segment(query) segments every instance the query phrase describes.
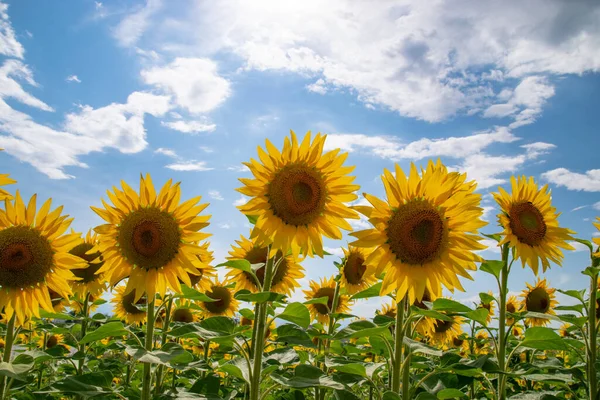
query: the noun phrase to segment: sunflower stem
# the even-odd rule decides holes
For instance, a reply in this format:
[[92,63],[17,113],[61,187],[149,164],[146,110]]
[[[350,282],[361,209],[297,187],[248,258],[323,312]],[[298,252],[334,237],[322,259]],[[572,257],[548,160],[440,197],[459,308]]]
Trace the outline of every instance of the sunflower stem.
[[[148,303],[147,314],[147,322],[145,342],[145,348],[147,352],[152,351],[153,345],[154,328],[155,316],[154,312],[155,310],[155,297]],[[143,378],[142,393],[141,400],[151,400],[151,363],[144,363],[143,374]]]
[[[84,297],[83,306],[83,318],[81,322],[81,338],[85,337],[87,329],[88,321],[89,307],[88,307],[90,295],[88,291]],[[82,376],[85,359],[85,344],[79,344],[79,351],[83,357],[78,361],[78,367],[77,374]]]
[[[409,399],[410,383],[410,366],[411,352],[409,346],[406,345],[404,351],[405,349],[405,360],[402,364],[402,399]],[[412,336],[412,325],[408,319],[408,326],[406,327],[405,336]],[[410,313],[410,310],[408,310],[407,320]]]
[[[596,362],[597,356],[596,306],[597,298],[597,293],[598,271],[590,277],[590,290],[588,314],[588,332],[589,338],[588,363],[589,374],[588,378],[589,384],[589,396],[590,400],[596,400],[597,394]],[[596,259],[592,258],[592,266],[597,267],[600,263],[600,259]]]
[[500,274],[499,289],[499,298],[500,302],[499,307],[499,327],[497,347],[497,354],[500,373],[498,377],[498,394],[497,396],[498,400],[506,400],[505,388],[506,374],[505,376],[506,368],[506,304],[509,269],[508,261],[509,253],[509,249],[508,244],[504,244],[502,248],[502,260],[503,266]]
[[[173,301],[173,297],[169,296],[166,307],[165,311],[166,313],[162,331],[161,342],[161,347],[165,345],[167,338],[167,334],[169,330],[169,326],[171,321],[171,312]],[[158,368],[155,388],[155,392],[157,395],[160,394],[163,378],[164,369],[164,365],[160,365]]]
[[402,361],[402,353],[404,334],[403,324],[404,326],[405,307],[406,301],[404,297],[400,302],[397,303],[395,330],[395,337],[394,356],[392,360],[393,369],[392,374],[392,391],[396,393],[400,394],[401,371]]
[[[14,338],[14,329],[16,316],[16,312],[13,311],[13,314],[11,318],[8,323],[5,338],[5,346],[2,361],[6,363],[10,362],[12,349]],[[6,387],[6,376],[2,376],[0,379],[0,399],[4,398]]]
[[[266,302],[257,307],[259,315],[255,315],[255,323],[257,326],[253,340],[254,344],[253,365],[250,392],[250,400],[259,400],[260,396],[260,387],[262,364],[262,359],[264,347],[265,333],[265,329],[268,310],[268,302]],[[270,291],[274,270],[274,258],[271,258],[266,261],[263,289],[266,292]],[[270,246],[267,251],[270,253]]]

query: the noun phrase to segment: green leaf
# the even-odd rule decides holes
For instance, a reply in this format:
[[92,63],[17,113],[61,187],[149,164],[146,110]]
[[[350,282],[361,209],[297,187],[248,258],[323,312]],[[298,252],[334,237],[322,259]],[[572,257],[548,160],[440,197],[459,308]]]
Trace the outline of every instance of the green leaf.
[[80,318],[64,313],[51,313],[44,310],[40,308],[40,317],[46,319],[70,320],[80,320]]
[[440,399],[446,399],[467,398],[467,397],[464,393],[457,389],[451,388],[446,388],[437,392],[437,398]]
[[453,321],[452,317],[434,310],[422,309],[418,307],[412,305],[411,310],[411,315],[420,316],[424,316],[432,318],[439,320],[448,321]]
[[328,296],[324,296],[324,297],[315,298],[304,302],[303,304],[307,305],[312,304],[320,304],[327,305],[328,303],[329,298]]
[[544,327],[530,327],[525,332],[525,339],[519,345],[523,347],[541,350],[568,350],[568,346],[563,341],[561,337],[552,329]]
[[112,392],[110,389],[113,377],[112,372],[107,371],[85,374],[78,376],[69,376],[63,380],[52,384],[51,387],[61,393],[78,395],[87,398],[98,396]]
[[502,235],[500,234],[481,234],[484,236],[491,239],[496,241],[499,242],[502,240]]
[[[387,391],[383,394],[382,399],[383,400],[401,400],[401,399],[400,395],[391,391]],[[435,400],[435,397],[434,398]]]
[[383,282],[379,282],[364,290],[353,295],[349,300],[364,299],[368,298],[379,297],[380,295],[381,287]]
[[288,387],[297,388],[322,387],[340,390],[345,390],[345,385],[335,381],[330,377],[325,375],[320,369],[313,366],[305,364],[300,364],[295,369],[293,377],[287,377],[274,372],[269,376],[272,380],[280,384]]
[[255,225],[258,219],[258,216],[252,215],[246,215],[247,218],[250,224]]
[[467,306],[461,303],[457,302],[453,300],[442,298],[437,298],[433,303],[433,309],[438,311],[442,311],[462,313],[472,311],[472,309]]
[[277,336],[276,341],[281,343],[285,343],[295,345],[302,345],[308,347],[315,347],[309,335],[303,330],[297,326],[293,324],[284,324],[277,327]]
[[559,399],[559,397],[555,397],[561,393],[557,391],[538,391],[534,392],[524,392],[510,397],[511,400],[552,400]]
[[[566,311],[574,311],[580,313],[578,314],[583,314],[583,310],[584,308],[583,304],[574,304],[576,305],[571,305],[557,306],[554,308],[555,310]],[[560,318],[563,315],[559,315]]]
[[214,302],[218,300],[216,300],[209,297],[205,294],[198,291],[185,285],[181,285],[182,293],[177,295],[174,297],[204,302]]
[[237,292],[234,296],[237,300],[255,303],[261,303],[277,301],[281,301],[287,297],[279,293],[271,292],[263,292],[253,293],[248,290],[243,289]]
[[593,254],[594,252],[593,246],[591,242],[588,240],[575,238],[575,242],[581,243],[582,244],[588,247],[590,251],[590,254]]
[[582,303],[584,303],[585,289],[581,290],[565,290],[557,289],[557,291],[563,294],[574,298],[578,300]]
[[488,273],[499,279],[500,275],[500,273],[504,265],[504,261],[492,260],[487,260],[482,263],[482,265],[481,263],[480,270]]
[[489,314],[489,311],[485,308],[481,307],[471,311],[464,313],[464,316],[471,320],[475,321],[484,326],[487,326],[487,318]]
[[245,308],[239,310],[239,313],[244,317],[251,320],[254,320],[255,318],[254,312],[252,310]]
[[219,367],[219,370],[223,371],[238,378],[243,380],[249,384],[250,384],[250,375],[246,361],[242,357],[238,357],[224,364]]
[[248,273],[253,273],[251,266],[251,264],[248,260],[244,259],[237,259],[235,260],[229,260],[223,263],[216,265],[215,268],[224,267],[228,267],[233,269],[237,269]]
[[334,395],[334,399],[337,400],[361,400],[360,398],[353,393],[349,391],[345,390],[335,390]]
[[143,363],[166,365],[170,366],[175,364],[187,364],[193,361],[193,355],[185,350],[181,345],[170,342],[164,345],[160,350],[148,351],[143,348],[136,346],[126,346],[126,353],[133,357],[136,360]]
[[87,334],[80,340],[79,344],[84,344],[97,341],[108,337],[121,336],[127,336],[129,333],[121,322],[108,322],[95,330]]
[[190,323],[174,328],[168,334],[175,337],[190,337],[195,336],[207,340],[213,340],[233,337],[236,324],[230,318],[219,316],[208,318],[198,323]]
[[356,363],[338,362],[332,359],[327,359],[326,362],[327,367],[333,368],[339,372],[351,374],[360,376],[367,379],[367,372],[364,364],[360,363]]
[[334,339],[354,338],[359,337],[367,337],[377,335],[390,335],[388,327],[392,324],[390,323],[383,325],[377,325],[370,321],[364,320],[353,322],[338,332],[334,337]]
[[438,357],[442,356],[443,352],[442,351],[424,344],[424,343],[411,339],[407,337],[404,337],[403,343],[409,347],[413,353],[420,353],[434,356]]
[[303,304],[298,302],[294,302],[289,304],[282,313],[276,317],[293,323],[301,327],[306,329],[310,324],[311,320],[310,313],[307,307]]
[[480,292],[482,293],[479,293],[479,296],[482,304],[489,304],[495,301],[495,300],[494,296],[484,292]]
[[26,380],[27,378],[26,374],[33,368],[34,364],[34,358],[30,355],[20,354],[11,362],[0,362],[0,376],[5,376],[19,380]]

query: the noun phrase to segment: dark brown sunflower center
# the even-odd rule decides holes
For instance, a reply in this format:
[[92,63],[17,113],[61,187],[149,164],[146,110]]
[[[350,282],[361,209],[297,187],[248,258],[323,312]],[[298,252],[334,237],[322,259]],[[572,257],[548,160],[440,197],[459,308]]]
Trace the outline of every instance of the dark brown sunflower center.
[[136,303],[134,303],[135,295],[135,291],[131,291],[130,293],[123,296],[121,302],[123,309],[129,314],[142,314],[146,312],[136,306],[138,305],[145,305],[146,301],[145,297],[141,297]]
[[351,251],[347,256],[346,261],[344,265],[343,272],[344,276],[349,284],[356,285],[362,283],[363,276],[366,271],[366,265],[364,264],[365,260],[361,254],[355,251]]
[[421,300],[415,300],[415,301],[414,305],[421,309],[428,309],[424,302],[431,302],[431,297],[427,289],[425,291]]
[[90,243],[82,243],[72,249],[69,253],[83,259],[88,262],[88,267],[79,269],[73,269],[71,270],[76,277],[81,278],[80,283],[87,283],[95,281],[100,276],[95,274],[102,266],[104,262],[99,251],[92,254],[85,254],[95,246]]
[[396,310],[392,308],[388,310],[387,310],[385,314],[384,315],[388,317],[395,318],[396,318]]
[[[268,251],[267,247],[254,247],[246,254],[245,259],[252,264],[266,264],[267,260]],[[283,281],[283,279],[288,275],[289,266],[286,258],[283,258],[273,276],[271,285],[274,287]],[[266,269],[266,265],[263,266],[254,271],[255,274],[262,286],[264,283],[264,278]],[[244,271],[244,274],[249,282],[256,288],[256,283],[250,274]],[[283,253],[280,251],[277,251],[276,259],[282,258]]]
[[319,288],[312,298],[318,299],[316,298],[328,297],[327,305],[321,304],[314,304],[315,308],[319,314],[326,315],[330,312],[328,311],[336,312],[333,310],[331,310],[333,305],[333,301],[335,289],[329,287]]
[[[203,269],[199,269],[199,274],[197,275],[193,275],[188,272],[188,276],[190,280],[191,286],[193,287],[197,285],[203,277],[204,273]],[[179,279],[180,283],[184,283],[180,280]]]
[[462,339],[458,337],[454,337],[453,340],[453,345],[456,347],[460,347],[464,343],[464,339]]
[[122,254],[130,264],[147,269],[153,268],[158,269],[165,266],[175,258],[179,250],[181,241],[181,233],[178,223],[172,215],[155,207],[150,207],[134,211],[125,217],[119,227],[118,241]]
[[267,194],[268,200],[274,215],[280,218],[286,224],[297,226],[309,225],[323,212],[327,197],[327,192],[324,180],[318,171],[303,164],[299,163],[286,166],[277,172],[268,186]]
[[245,326],[252,326],[254,321],[246,317],[242,317],[240,321],[240,325]]
[[526,300],[526,306],[528,311],[536,312],[541,313],[546,313],[549,309],[551,300],[550,296],[546,290],[542,286],[534,289],[527,295]]
[[510,221],[510,228],[520,242],[524,243],[530,246],[536,246],[540,244],[545,237],[546,233],[547,227],[542,214],[531,202],[523,202],[512,205],[508,214]]
[[46,346],[47,349],[50,349],[58,345],[58,337],[55,335],[51,335],[47,337]]
[[181,309],[176,309],[173,313],[173,321],[176,322],[180,322],[189,323],[194,321],[193,314],[191,310],[186,308],[179,308]]
[[427,202],[422,200],[414,200],[401,206],[394,211],[388,223],[387,230],[388,243],[391,250],[402,262],[413,265],[422,265],[437,259],[445,246],[447,241],[448,230],[442,215]]
[[514,303],[508,303],[506,306],[507,312],[511,313],[515,313],[516,311],[516,307]]
[[4,288],[24,288],[36,285],[45,281],[47,275],[51,270],[54,264],[53,256],[54,252],[48,240],[45,238],[36,230],[26,226],[15,226],[4,229],[0,231],[0,286]]
[[206,291],[206,295],[217,301],[211,302],[204,302],[203,304],[206,309],[210,312],[214,314],[224,314],[230,306],[231,302],[231,293],[227,288],[218,286],[213,286],[210,291]]
[[435,324],[435,332],[438,333],[444,333],[451,329],[453,325],[453,321],[436,320],[434,326]]
[[487,310],[488,312],[491,311],[491,303],[481,303],[479,306],[479,308],[483,308]]

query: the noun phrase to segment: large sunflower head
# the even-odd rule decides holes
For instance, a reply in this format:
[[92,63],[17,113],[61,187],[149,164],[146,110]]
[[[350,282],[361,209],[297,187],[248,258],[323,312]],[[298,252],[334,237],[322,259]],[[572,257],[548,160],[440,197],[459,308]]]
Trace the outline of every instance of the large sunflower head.
[[[270,291],[290,296],[299,285],[298,280],[304,277],[304,270],[293,253],[286,256],[279,250],[275,256],[277,260],[282,257],[284,258],[279,262],[273,278]],[[257,238],[249,239],[241,236],[241,240],[236,240],[237,246],[232,246],[228,260],[244,259],[253,264],[266,264],[268,256],[268,247],[260,243]],[[236,282],[236,290],[246,289],[256,293],[258,289],[257,283],[254,279],[251,274],[237,269],[232,269],[227,273],[227,277],[232,281]],[[255,271],[255,274],[261,285],[264,283],[265,265]]]
[[122,320],[125,320],[127,324],[142,324],[146,319],[146,311],[147,297],[144,295],[138,297],[134,291],[127,293],[125,285],[120,285],[115,288],[115,295],[111,301],[113,304],[113,310],[116,316]]
[[102,274],[97,272],[104,265],[104,260],[101,254],[97,249],[97,235],[90,230],[86,235],[83,242],[79,244],[69,251],[69,253],[79,257],[86,261],[86,267],[82,268],[72,269],[73,274],[79,279],[71,282],[72,291],[83,299],[88,293],[92,296],[98,297],[106,288],[106,283]]
[[[513,314],[518,313],[521,309],[521,305],[516,296],[514,295],[510,295],[506,303],[506,309],[507,313],[509,313]],[[514,322],[514,318],[507,316],[507,324],[511,326]]]
[[453,347],[454,339],[458,337],[463,333],[462,326],[464,322],[464,318],[453,314],[450,321],[436,319],[428,317],[422,318],[420,322],[417,325],[417,329],[421,335],[427,337],[432,344],[440,348],[449,347]]
[[363,249],[350,246],[346,249],[343,249],[345,256],[342,261],[341,276],[341,286],[345,288],[347,293],[351,295],[366,289],[378,281],[374,274],[374,268],[365,262],[368,255],[368,249]]
[[358,239],[351,244],[358,247],[374,247],[366,262],[376,268],[376,277],[385,271],[381,296],[396,290],[398,301],[408,295],[410,303],[421,300],[427,288],[433,297],[440,297],[443,284],[448,290],[463,289],[457,276],[470,277],[467,270],[476,270],[475,262],[482,260],[474,251],[486,248],[479,242],[478,229],[487,224],[481,220],[483,209],[479,206],[481,195],[475,192],[476,182],[466,182],[466,174],[450,172],[438,159],[437,163],[429,162],[426,169],[420,173],[412,163],[409,176],[396,164],[395,177],[386,169],[382,178],[388,201],[383,201],[373,195],[363,194],[372,206],[354,206],[357,210],[367,216],[374,228],[350,233]]
[[560,265],[564,256],[560,249],[575,250],[568,242],[575,239],[569,234],[575,233],[567,228],[559,227],[557,218],[560,214],[551,204],[551,194],[547,185],[539,189],[532,176],[528,179],[524,176],[517,179],[511,176],[512,194],[508,194],[503,188],[499,187],[499,193],[494,193],[494,198],[501,208],[501,212],[498,216],[500,224],[504,229],[503,238],[499,245],[507,243],[515,250],[515,259],[521,259],[523,267],[528,264],[537,276],[540,260],[544,273],[550,266],[550,260]]
[[258,237],[272,241],[272,256],[280,249],[285,255],[289,249],[312,256],[314,252],[323,257],[322,235],[335,239],[342,239],[341,229],[352,230],[345,218],[358,218],[357,214],[345,204],[358,198],[354,192],[360,187],[353,184],[354,177],[348,175],[355,167],[342,166],[348,153],[340,153],[340,149],[322,153],[326,135],[317,134],[311,144],[311,135],[309,131],[300,144],[292,130],[291,136],[285,138],[281,153],[270,141],[266,139],[266,151],[259,147],[258,152],[260,162],[253,159],[247,164],[255,177],[251,179],[240,179],[244,186],[236,190],[252,198],[249,202],[239,208],[245,215],[258,217],[251,237]]
[[230,289],[227,281],[222,283],[217,278],[211,283],[209,291],[208,289],[205,294],[216,301],[212,302],[202,302],[201,306],[204,310],[204,317],[220,316],[233,317],[239,306],[239,301],[234,298],[234,292]]
[[208,267],[197,257],[204,252],[196,243],[207,238],[209,234],[199,231],[209,225],[209,215],[199,215],[209,204],[198,204],[201,198],[196,197],[180,204],[181,189],[178,183],[174,184],[169,179],[157,195],[150,176],[141,177],[139,194],[124,182],[121,182],[122,191],[115,187],[107,193],[114,206],[102,201],[104,208],[91,207],[95,212],[108,223],[94,228],[99,235],[99,248],[104,258],[104,265],[96,272],[105,274],[111,286],[128,277],[126,292],[136,291],[136,301],[145,292],[151,300],[157,292],[162,298],[169,289],[177,293],[181,292],[180,281],[191,287],[190,275],[200,275],[200,270]]
[[[534,286],[527,283],[527,289],[522,292],[522,309],[526,311],[552,315],[556,315],[554,308],[559,304],[555,299],[555,293],[556,289],[548,287],[546,279],[541,280],[539,278]],[[526,321],[527,326],[544,326],[549,323],[549,319],[542,318],[528,317]]]
[[329,323],[329,313],[346,313],[350,311],[349,306],[349,297],[346,295],[339,295],[338,305],[336,309],[332,311],[336,283],[333,277],[328,278],[321,278],[320,283],[311,280],[309,283],[310,286],[310,290],[304,291],[306,300],[310,300],[325,297],[327,297],[327,304],[309,304],[308,307],[312,318],[325,325]]
[[27,319],[33,316],[39,317],[39,307],[49,312],[54,312],[49,291],[53,291],[63,299],[67,299],[71,293],[68,281],[76,279],[70,269],[85,267],[85,260],[68,253],[71,248],[81,242],[80,235],[76,233],[65,234],[72,220],[65,215],[61,216],[62,206],[51,211],[51,200],[45,201],[36,216],[36,195],[34,195],[26,206],[17,190],[14,201],[5,200],[5,210],[0,210],[0,309],[4,308],[5,316],[9,319],[16,313],[17,326],[23,325]]

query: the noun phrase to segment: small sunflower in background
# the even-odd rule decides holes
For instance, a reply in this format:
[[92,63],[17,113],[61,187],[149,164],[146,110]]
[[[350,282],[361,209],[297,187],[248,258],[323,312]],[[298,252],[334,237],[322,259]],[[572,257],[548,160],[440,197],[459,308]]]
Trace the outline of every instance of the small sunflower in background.
[[200,315],[199,310],[194,309],[192,303],[188,300],[182,299],[178,299],[175,303],[175,307],[171,315],[171,321],[176,322],[185,323],[198,322],[200,319]]
[[567,323],[563,323],[559,329],[559,332],[560,336],[564,338],[570,337],[574,336],[569,332],[569,328],[573,327],[572,326],[572,324]]
[[382,179],[386,194],[386,201],[365,193],[365,197],[372,206],[354,206],[354,208],[366,216],[374,228],[351,233],[357,240],[349,244],[354,246],[374,249],[365,262],[375,267],[375,275],[379,276],[385,272],[380,295],[386,295],[396,290],[397,301],[407,297],[410,304],[422,300],[426,288],[435,298],[441,295],[443,285],[450,291],[457,289],[464,291],[458,277],[471,278],[467,270],[477,270],[476,262],[482,261],[475,251],[486,249],[479,241],[478,230],[487,224],[481,218],[483,211],[480,205],[481,195],[475,192],[476,182],[466,180],[466,174],[449,172],[439,159],[437,163],[429,162],[426,168],[419,173],[416,166],[412,163],[408,177],[397,164],[394,175],[385,169]]
[[[527,311],[550,315],[556,315],[554,309],[558,304],[555,298],[555,293],[556,289],[548,287],[546,279],[541,280],[539,278],[534,286],[526,282],[527,289],[522,292],[522,310]],[[532,317],[527,317],[526,322],[527,326],[546,326],[550,321],[549,319]]]
[[[77,294],[74,294],[70,301],[69,306],[76,314],[83,314],[83,302],[86,301]],[[97,309],[99,305],[93,303],[102,298],[100,296],[96,297],[96,296],[90,294],[88,300],[88,312],[91,313]]]
[[222,283],[217,279],[216,279],[210,283],[210,289],[205,292],[207,296],[217,301],[211,302],[201,302],[201,306],[204,310],[203,314],[205,317],[220,316],[233,317],[239,306],[239,301],[234,298],[234,292],[230,289],[227,281]]
[[83,268],[72,269],[73,274],[79,279],[71,282],[72,291],[84,300],[88,293],[97,298],[100,294],[106,290],[106,283],[103,274],[97,272],[103,266],[104,262],[103,258],[100,252],[96,251],[91,254],[87,254],[94,249],[97,249],[97,235],[90,230],[87,233],[82,243],[79,244],[69,251],[69,253],[81,258],[86,261],[86,266]]
[[561,214],[551,205],[551,194],[547,185],[539,189],[532,176],[528,179],[523,176],[516,179],[511,176],[512,194],[508,194],[503,188],[499,187],[499,193],[493,193],[494,198],[501,208],[501,212],[498,216],[500,224],[504,229],[503,238],[499,245],[508,243],[510,247],[515,249],[515,259],[520,259],[523,266],[529,265],[537,277],[540,262],[544,273],[550,266],[550,261],[560,265],[564,256],[561,249],[570,250],[576,249],[568,243],[574,239],[571,235],[573,231],[559,226],[557,217]]
[[[495,314],[495,309],[494,300],[486,301],[485,302],[482,298],[477,306],[477,308],[483,308],[487,310],[488,314],[486,320],[487,324],[491,323],[492,318]],[[489,290],[487,294],[493,297],[493,293]]]
[[291,248],[297,258],[299,252],[310,256],[314,254],[323,257],[322,235],[332,239],[342,239],[341,229],[352,231],[347,218],[358,219],[357,213],[349,208],[346,204],[357,199],[355,192],[361,187],[353,183],[355,177],[347,175],[353,171],[354,166],[344,166],[348,153],[340,153],[340,149],[323,153],[326,135],[317,134],[312,142],[310,131],[299,144],[293,131],[285,138],[282,152],[266,139],[266,152],[258,146],[258,154],[260,162],[253,159],[248,163],[243,163],[253,172],[254,178],[240,178],[244,186],[236,190],[251,198],[247,204],[237,207],[245,215],[258,217],[250,238],[259,238],[271,241],[271,257],[281,250],[285,255]]
[[317,321],[325,325],[329,323],[329,313],[346,313],[350,311],[349,304],[349,296],[339,294],[338,304],[336,309],[332,311],[336,283],[333,277],[328,278],[321,278],[320,283],[312,280],[309,282],[310,290],[304,291],[306,300],[310,300],[325,297],[327,297],[327,304],[312,304],[306,305],[309,309],[312,319]]
[[373,267],[369,266],[365,262],[369,253],[367,249],[362,249],[350,246],[348,249],[343,249],[345,257],[342,261],[342,266],[340,271],[341,275],[341,286],[346,289],[346,293],[352,295],[366,289],[378,281],[374,275],[374,271]]
[[524,329],[520,326],[516,325],[514,325],[511,332],[514,337],[518,339],[522,339],[524,333]]
[[75,279],[71,269],[84,267],[86,265],[84,260],[67,252],[82,241],[78,233],[65,234],[73,220],[66,215],[61,216],[62,206],[51,211],[51,200],[47,200],[36,213],[36,195],[32,196],[26,207],[17,190],[14,201],[5,200],[5,209],[0,211],[0,288],[0,307],[9,321],[16,314],[16,325],[21,326],[32,316],[40,317],[39,311],[40,307],[49,312],[54,312],[50,291],[54,292],[64,300],[72,293],[68,282]]
[[464,318],[456,315],[447,315],[452,320],[448,321],[427,317],[421,319],[417,325],[416,330],[423,336],[429,339],[430,343],[440,348],[453,346],[453,341],[463,333],[462,326],[464,322]]
[[46,336],[46,341],[44,344],[44,335],[40,336],[37,342],[40,349],[44,349],[48,350],[56,347],[61,346],[65,348],[69,348],[64,342],[64,335],[58,334],[48,333]]
[[[513,314],[519,312],[521,308],[521,305],[516,295],[510,295],[506,303],[506,309],[507,313]],[[506,320],[506,324],[510,325],[514,324],[515,320],[511,317],[507,315]]]
[[475,337],[474,346],[474,350],[476,355],[481,355],[490,354],[491,350],[489,343],[489,336],[486,330],[481,330],[476,333]]
[[377,310],[377,314],[379,315],[383,315],[387,317],[395,319],[396,317],[397,308],[397,304],[393,302],[392,303],[386,304],[383,305],[381,311]]
[[[293,252],[284,257],[282,252],[278,251],[275,256],[276,260],[282,258],[273,276],[270,291],[290,296],[296,288],[300,287],[298,280],[304,277],[304,269],[299,263],[298,259],[294,256]],[[237,246],[232,245],[228,260],[245,259],[251,264],[266,264],[268,260],[268,247],[256,239],[248,239],[240,235],[240,240],[236,240]],[[236,291],[246,289],[255,292],[260,291],[257,283],[250,273],[236,269],[230,269],[227,274],[227,278],[231,281],[236,282]],[[253,272],[262,286],[264,283],[265,265]]]
[[[595,222],[593,222],[593,224],[599,232],[600,230],[600,217],[597,217]],[[596,237],[592,238],[593,242],[599,247],[600,247],[600,237]],[[600,259],[600,251],[593,253],[594,257],[599,257]]]
[[98,247],[104,258],[104,264],[97,272],[106,274],[106,278],[112,286],[128,277],[126,292],[136,291],[135,302],[145,293],[152,301],[157,293],[163,298],[168,290],[181,293],[180,281],[192,287],[189,275],[199,275],[201,270],[208,267],[197,257],[204,251],[196,244],[211,235],[200,231],[209,225],[210,215],[199,215],[209,204],[199,204],[200,196],[191,199],[180,204],[181,191],[179,183],[174,184],[168,180],[157,195],[150,176],[148,173],[145,178],[141,176],[139,194],[124,182],[121,182],[122,191],[115,187],[107,193],[114,206],[102,201],[104,208],[91,207],[107,223],[94,229],[98,234]]
[[[210,288],[211,283],[217,276],[215,269],[211,264],[214,260],[213,253],[215,252],[209,250],[210,242],[207,241],[199,245],[201,253],[196,256],[205,267],[198,270],[199,273],[195,275],[188,272],[188,276],[191,284],[191,288],[199,291],[204,292]],[[178,278],[181,285],[185,283],[179,278]]]
[[145,295],[140,296],[137,300],[134,298],[138,297],[134,291],[126,293],[126,288],[123,284],[115,288],[115,294],[111,301],[113,305],[113,309],[115,316],[122,320],[125,320],[127,324],[142,324],[146,319],[147,314],[146,309],[147,300]]

